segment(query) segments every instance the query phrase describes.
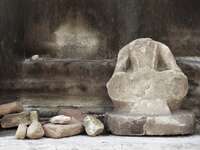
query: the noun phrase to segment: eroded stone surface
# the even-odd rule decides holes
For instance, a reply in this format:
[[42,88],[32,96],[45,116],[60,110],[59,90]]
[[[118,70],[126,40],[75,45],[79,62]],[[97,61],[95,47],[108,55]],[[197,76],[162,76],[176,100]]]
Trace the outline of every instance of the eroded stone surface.
[[27,137],[31,139],[38,139],[42,137],[43,137],[44,133],[44,132],[43,128],[41,124],[38,120],[38,115],[36,111],[32,111],[34,112],[30,112],[32,113],[30,114],[32,123],[30,125],[27,130]]
[[16,139],[24,139],[26,136],[27,129],[27,125],[25,124],[19,124],[19,126],[18,127],[15,135]]
[[44,131],[45,131],[45,135],[46,137],[55,138],[60,138],[72,136],[80,134],[83,130],[83,127],[81,123],[79,122],[75,123],[66,125],[56,124],[51,124],[51,123],[43,125]]
[[59,116],[52,117],[50,120],[51,123],[56,124],[66,124],[71,123],[69,122],[73,119],[71,117],[63,115],[59,115]]
[[1,120],[1,127],[4,128],[9,128],[16,127],[20,124],[23,123],[29,125],[31,123],[30,118],[30,113],[28,112],[23,112],[19,113],[13,114],[8,114],[4,116]]
[[17,146],[17,148],[21,150],[63,150],[67,149],[72,150],[121,150],[119,149],[126,150],[181,150],[199,150],[200,144],[200,135],[184,136],[171,137],[167,136],[163,138],[164,137],[150,137],[132,136],[134,137],[126,136],[115,136],[111,135],[105,136],[99,136],[91,138],[90,136],[81,135],[59,139],[43,138],[39,140],[26,140],[20,141],[12,137],[14,136],[15,130],[5,130],[0,132],[0,150],[15,150]]
[[200,57],[181,57],[177,58],[177,61],[180,66],[183,70],[186,75],[188,76],[189,84],[189,91],[186,97],[183,102],[182,107],[182,108],[190,110],[194,113],[195,113],[196,119],[196,129],[199,134],[200,132],[200,98],[199,100],[200,94]]
[[[107,84],[108,93],[112,100],[115,105],[115,111],[128,112],[134,114],[158,114],[156,115],[165,114],[170,114],[170,110],[174,111],[179,109],[181,103],[183,98],[187,94],[188,88],[188,84],[187,77],[183,73],[179,67],[177,66],[176,61],[171,52],[169,48],[165,45],[161,43],[148,38],[139,39],[132,42],[121,49],[119,53],[117,62],[114,73],[112,77]],[[154,106],[157,109],[153,109]],[[143,102],[145,103],[143,106]]]
[[149,116],[143,115],[139,115],[121,114],[113,113],[107,114],[107,123],[108,127],[111,132],[112,133],[118,135],[177,135],[192,134],[194,130],[194,114],[189,112],[181,111],[183,112],[177,112],[171,115]]
[[90,136],[96,136],[100,134],[104,131],[104,126],[102,122],[100,120],[93,116],[89,115],[85,117],[83,121],[83,124],[85,128],[86,133]]
[[67,109],[61,109],[58,113],[58,114],[63,115],[69,116],[74,118],[77,119],[77,120],[82,122],[84,118],[86,115],[86,114],[79,109],[73,109],[67,108],[69,109],[65,108]]

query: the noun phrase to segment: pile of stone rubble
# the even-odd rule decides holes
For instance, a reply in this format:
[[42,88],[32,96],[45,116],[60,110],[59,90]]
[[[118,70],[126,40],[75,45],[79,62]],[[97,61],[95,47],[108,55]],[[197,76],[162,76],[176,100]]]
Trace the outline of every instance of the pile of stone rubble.
[[[176,63],[175,59],[169,48],[165,45],[161,43],[148,38],[144,38],[133,41],[120,50],[115,70],[112,77],[107,83],[108,94],[113,102],[114,110],[106,114],[105,121],[106,126],[111,133],[117,135],[131,135],[129,136],[140,135],[163,136],[170,135],[186,135],[194,133],[195,125],[195,117],[193,112],[184,110],[181,107],[182,102],[188,91],[188,79]],[[45,121],[40,120],[37,111],[23,112],[23,108],[21,104],[17,102],[13,103],[5,104],[0,106],[0,115],[4,115],[1,121],[2,128],[18,127],[16,134],[16,139],[23,139],[27,138],[32,139],[38,139],[44,136],[51,138],[62,138],[81,134],[85,131],[90,136],[97,136],[104,132],[104,125],[98,118],[93,115],[84,114],[80,111],[76,110],[67,110]],[[159,63],[158,63],[160,59],[163,60]]]
[[[45,136],[45,137],[54,138],[60,138],[72,136],[84,133],[84,129],[88,135],[91,136],[96,136],[100,134],[104,131],[104,125],[96,116],[92,115],[87,115],[77,110],[69,110],[66,112],[63,112],[67,115],[61,115],[55,116],[45,121],[40,121],[39,115],[38,115],[37,111],[33,111],[29,112],[23,111],[23,107],[21,103],[19,102],[11,102],[13,103],[9,103],[1,105],[0,106],[0,115],[2,116],[1,121],[1,128],[6,129],[18,127],[15,135],[17,139],[23,139],[27,138],[32,139],[39,139]],[[68,112],[70,112],[73,114],[67,113]]]

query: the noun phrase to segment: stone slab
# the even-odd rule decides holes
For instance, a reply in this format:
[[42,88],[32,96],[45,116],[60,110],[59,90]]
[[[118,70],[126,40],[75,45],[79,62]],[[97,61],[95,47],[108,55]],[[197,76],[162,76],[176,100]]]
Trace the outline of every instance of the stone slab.
[[68,137],[59,139],[43,138],[39,140],[19,140],[15,139],[14,135],[16,130],[6,131],[0,131],[0,150],[15,150],[17,146],[17,148],[21,150],[77,150],[199,150],[200,144],[200,135],[172,137],[140,137],[112,136],[114,135],[91,137],[82,135],[78,136]]
[[29,125],[31,123],[30,118],[30,113],[28,112],[20,112],[22,113],[9,114],[5,115],[1,120],[1,127],[4,128],[9,128],[16,127],[20,124],[23,123],[27,125]]
[[82,123],[76,122],[77,123],[68,124],[68,125],[52,124],[53,123],[45,124],[43,127],[45,132],[45,136],[47,137],[54,138],[59,138],[68,137],[80,134],[82,131],[83,133],[83,128]]
[[180,111],[170,115],[155,116],[135,115],[122,114],[112,113],[107,114],[106,118],[106,122],[109,130],[110,130],[112,134],[119,135],[130,135],[128,136],[137,135],[160,135],[158,136],[167,135],[184,135],[193,134],[194,130],[194,121],[195,123],[194,115],[193,113],[184,111]]

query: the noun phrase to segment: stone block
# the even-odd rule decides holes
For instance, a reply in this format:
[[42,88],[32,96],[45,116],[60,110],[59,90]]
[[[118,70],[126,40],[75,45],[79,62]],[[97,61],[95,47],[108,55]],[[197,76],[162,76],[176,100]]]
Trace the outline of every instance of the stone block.
[[17,127],[18,125],[23,123],[24,124],[29,125],[31,122],[30,117],[30,113],[28,112],[22,112],[20,113],[12,114],[8,114],[4,116],[1,120],[1,127],[4,128],[8,128]]
[[195,118],[193,113],[184,111],[181,111],[174,113],[171,115],[148,116],[144,115],[134,115],[126,114],[108,113],[106,117],[108,129],[110,130],[112,134],[119,135],[151,135],[155,136],[170,135],[184,135],[193,134],[194,130],[194,120]]
[[54,124],[49,124],[51,123],[43,125],[44,131],[45,131],[45,135],[46,137],[55,138],[60,138],[72,136],[79,134],[82,132],[83,132],[83,127],[81,123],[75,123],[66,125]]

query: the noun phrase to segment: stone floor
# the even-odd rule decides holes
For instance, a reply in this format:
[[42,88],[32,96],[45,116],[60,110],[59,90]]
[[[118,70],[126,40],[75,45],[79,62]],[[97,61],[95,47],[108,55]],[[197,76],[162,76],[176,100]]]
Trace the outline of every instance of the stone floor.
[[45,138],[38,140],[16,140],[14,136],[14,131],[1,131],[0,134],[0,150],[200,150],[200,135],[187,136],[179,137],[129,137],[111,136],[106,136],[90,137],[82,135],[83,136],[76,136],[67,138],[59,139],[53,139]]

